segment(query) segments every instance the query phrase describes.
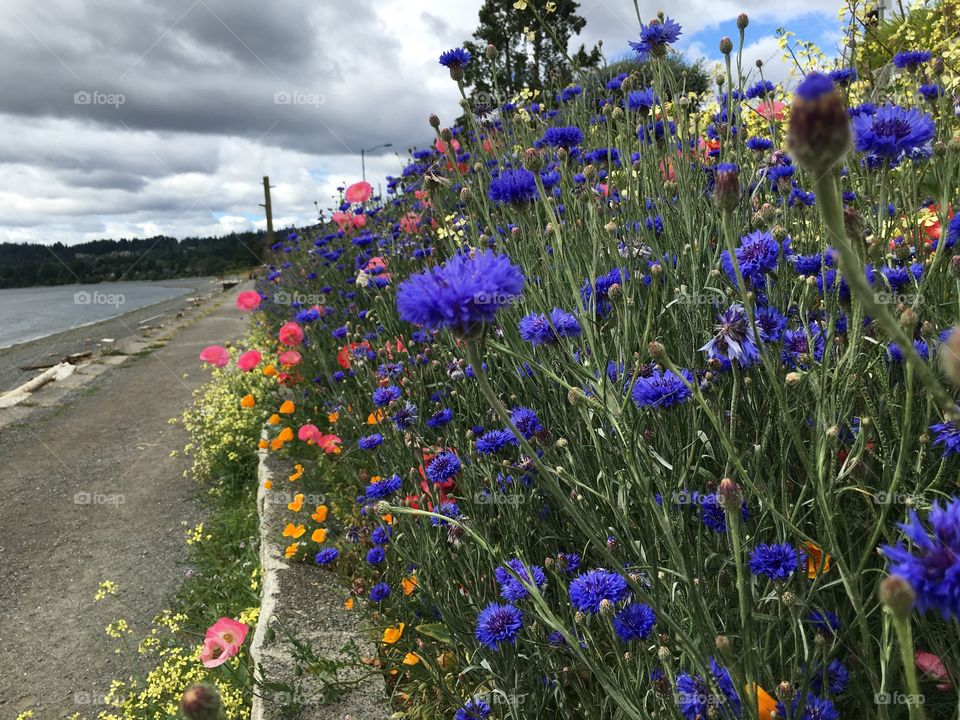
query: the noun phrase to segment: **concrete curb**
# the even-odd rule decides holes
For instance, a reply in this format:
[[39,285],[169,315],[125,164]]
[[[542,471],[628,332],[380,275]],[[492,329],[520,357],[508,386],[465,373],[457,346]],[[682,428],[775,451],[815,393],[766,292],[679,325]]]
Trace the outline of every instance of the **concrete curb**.
[[[283,526],[290,518],[286,506],[288,499],[278,487],[286,482],[282,472],[271,469],[272,458],[262,449],[259,454],[257,505],[259,520],[262,584],[260,616],[249,648],[254,667],[262,671],[267,681],[288,686],[290,691],[267,691],[253,696],[250,720],[386,720],[391,715],[382,676],[358,667],[346,666],[337,676],[340,681],[359,681],[358,686],[333,697],[326,697],[322,678],[296,673],[293,659],[295,648],[282,630],[292,631],[299,642],[309,646],[318,657],[334,660],[347,660],[350,656],[343,647],[353,644],[366,658],[375,655],[375,648],[365,636],[358,613],[347,611],[342,604],[349,591],[335,573],[302,562],[286,563],[279,541]],[[273,486],[269,491],[265,486],[268,480]],[[270,497],[271,493],[281,493],[280,497]],[[275,625],[280,629],[270,632]]]

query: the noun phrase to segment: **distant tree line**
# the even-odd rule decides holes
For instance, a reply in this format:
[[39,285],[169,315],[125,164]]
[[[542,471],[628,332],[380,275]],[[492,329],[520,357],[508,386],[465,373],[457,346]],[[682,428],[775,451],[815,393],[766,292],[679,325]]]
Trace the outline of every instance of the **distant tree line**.
[[0,243],[0,288],[57,285],[80,283],[84,284],[125,280],[159,280],[180,277],[214,276],[246,271],[262,262],[266,249],[266,231],[256,231],[231,234],[213,238],[186,238],[181,240],[164,236],[142,239],[98,240],[68,246],[61,243],[46,245],[19,243]]

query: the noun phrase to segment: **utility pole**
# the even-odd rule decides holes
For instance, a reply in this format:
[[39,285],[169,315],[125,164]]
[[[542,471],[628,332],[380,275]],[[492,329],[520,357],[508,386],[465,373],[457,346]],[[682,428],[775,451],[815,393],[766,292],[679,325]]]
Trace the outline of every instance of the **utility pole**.
[[388,148],[392,147],[392,143],[386,143],[367,149],[361,149],[362,176],[362,180],[366,182],[365,171],[365,152],[371,152],[383,148]]
[[269,176],[263,176],[263,181],[265,201],[261,206],[265,208],[265,212],[267,224],[267,238],[268,246],[274,245],[274,234],[270,191]]

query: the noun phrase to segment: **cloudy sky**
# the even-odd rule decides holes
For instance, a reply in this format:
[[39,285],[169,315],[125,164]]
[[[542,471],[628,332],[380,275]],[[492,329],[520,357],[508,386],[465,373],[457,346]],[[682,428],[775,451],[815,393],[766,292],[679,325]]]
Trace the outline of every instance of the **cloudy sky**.
[[[446,124],[458,115],[456,88],[436,59],[440,51],[461,44],[473,31],[481,0],[163,0],[1,0],[0,11],[0,131],[0,240],[68,244],[99,238],[214,235],[261,226],[262,175],[270,175],[277,224],[309,222],[315,215],[314,203],[327,208],[338,184],[360,179],[360,150],[386,142],[394,146],[367,157],[367,177],[373,184],[401,170],[406,149],[431,138],[426,117],[435,111]],[[775,41],[775,27],[784,25],[828,50],[838,41],[837,0],[810,0],[804,3],[771,3],[767,0],[688,0],[672,4],[669,13],[685,27],[680,48],[714,61],[720,35],[737,36],[733,18],[745,9],[751,16],[745,60],[765,59],[775,80],[785,73]],[[621,57],[638,32],[632,0],[580,0],[587,27],[577,42],[603,40],[606,57]],[[644,20],[659,10],[659,3],[640,0]]]

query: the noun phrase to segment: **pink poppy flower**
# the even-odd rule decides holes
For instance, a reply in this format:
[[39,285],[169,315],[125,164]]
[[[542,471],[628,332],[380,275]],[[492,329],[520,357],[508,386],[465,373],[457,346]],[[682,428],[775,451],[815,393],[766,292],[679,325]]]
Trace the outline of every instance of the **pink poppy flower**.
[[339,211],[332,214],[331,218],[342,230],[346,224],[350,223],[350,218],[351,216],[347,213]]
[[298,431],[298,438],[303,441],[315,444],[323,450],[327,454],[339,453],[342,441],[338,436],[331,434],[323,434],[314,424],[307,424],[300,427]]
[[400,221],[400,228],[405,233],[412,234],[416,232],[421,218],[418,214],[410,212],[405,214]]
[[236,652],[231,652],[231,648],[218,638],[207,638],[204,641],[200,654],[200,659],[204,667],[209,668],[214,668],[223,664],[232,657],[236,655]]
[[205,348],[200,354],[200,359],[204,362],[211,364],[219,368],[225,367],[229,362],[230,358],[229,353],[225,347],[218,345],[213,345]]
[[[436,139],[435,145],[437,152],[442,153],[446,153],[446,144],[440,139]],[[451,140],[453,152],[460,152],[460,146],[459,142],[455,139]]]
[[783,119],[786,106],[783,102],[771,100],[767,100],[759,104],[756,111],[761,117],[768,121],[774,120],[778,121]]
[[302,357],[299,352],[290,350],[292,351],[286,351],[280,354],[278,359],[281,364],[287,366],[293,366],[297,365],[302,361]]
[[363,203],[370,199],[373,189],[371,184],[365,181],[359,181],[349,186],[345,192],[345,199],[351,203]]
[[365,227],[367,221],[366,216],[361,214],[362,215],[353,215],[351,218],[351,223],[355,229],[359,229]]
[[261,302],[261,296],[256,291],[243,291],[237,296],[236,307],[242,311],[253,311],[257,309]]
[[248,633],[248,625],[228,617],[222,617],[207,629],[205,635],[205,639],[216,638],[234,650],[234,655],[243,643]]
[[256,350],[248,350],[240,355],[237,360],[237,365],[240,370],[244,372],[248,372],[254,369],[260,362],[262,358],[261,353]]
[[281,327],[278,333],[279,341],[285,345],[290,346],[300,345],[303,341],[304,337],[304,333],[301,327],[296,322],[288,322]]
[[940,657],[932,653],[921,651],[917,651],[915,656],[917,668],[927,676],[932,679],[944,681],[937,685],[937,689],[941,691],[947,691],[951,689],[952,685],[949,681],[949,675],[945,666]]
[[298,429],[298,438],[302,441],[308,442],[312,440],[315,442],[322,436],[322,434],[315,424],[305,424]]

